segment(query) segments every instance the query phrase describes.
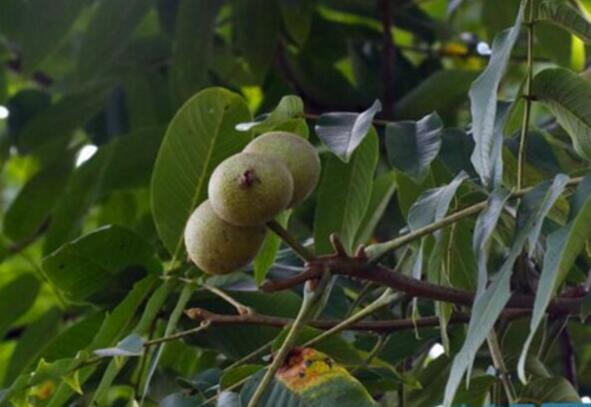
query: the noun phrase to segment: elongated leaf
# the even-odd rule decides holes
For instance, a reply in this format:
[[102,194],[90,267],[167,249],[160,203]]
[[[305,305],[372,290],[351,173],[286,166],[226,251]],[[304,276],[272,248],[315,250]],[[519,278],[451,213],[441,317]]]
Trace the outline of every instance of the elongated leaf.
[[318,254],[331,252],[329,237],[331,233],[337,233],[347,249],[351,251],[356,234],[366,212],[370,197],[375,169],[378,157],[378,141],[376,133],[372,130],[368,136],[353,155],[347,165],[334,156],[329,156],[324,165],[322,178],[318,191],[318,202],[315,215],[314,231],[315,247]]
[[386,137],[385,142],[390,164],[420,182],[425,177],[431,163],[437,156],[441,147],[442,142],[441,137],[441,132],[443,125],[437,113],[432,113],[416,122],[408,121],[389,123],[386,127]]
[[[256,283],[261,284],[264,280],[268,271],[274,263],[277,253],[281,245],[281,240],[275,233],[268,233],[254,261],[254,274]],[[290,209],[281,213],[276,220],[284,227],[286,227],[291,213]]]
[[[526,404],[532,403],[536,405],[579,405],[581,401],[580,397],[570,382],[563,377],[552,377],[548,378],[539,378],[531,381],[523,390],[518,402]],[[546,403],[553,403],[551,404],[544,404]]]
[[44,0],[34,0],[29,2],[24,18],[24,22],[22,38],[23,68],[26,73],[30,73],[52,53],[60,43],[61,39],[66,35],[74,23],[78,15],[85,5],[85,1],[71,0],[58,0],[49,2]]
[[60,318],[62,314],[57,308],[51,308],[43,314],[35,321],[29,325],[19,339],[6,370],[4,381],[4,385],[10,385],[16,377],[33,363],[43,350],[47,344],[57,332]]
[[154,0],[130,0],[123,2],[116,0],[104,0],[97,4],[95,12],[83,37],[78,56],[78,79],[82,82],[93,78],[106,70],[124,48],[136,27],[141,21],[152,5]]
[[172,80],[174,88],[181,103],[186,100],[206,84],[208,68],[212,57],[215,22],[217,15],[222,4],[221,0],[206,0],[200,1],[182,0],[178,7],[175,36],[173,49]]
[[240,96],[220,88],[211,88],[200,92],[188,101],[178,112],[170,124],[158,154],[152,178],[151,197],[153,215],[159,235],[171,254],[178,256],[182,247],[182,236],[185,224],[193,209],[206,198],[208,180],[214,168],[225,158],[242,150],[250,139],[250,133],[238,132],[234,128],[237,123],[249,121],[251,117],[247,107]]
[[157,272],[160,268],[160,264],[153,258],[153,248],[138,235],[131,231],[119,226],[108,226],[99,229],[63,246],[58,250],[43,260],[43,267],[52,284],[60,289],[68,299],[75,302],[86,301],[101,303],[113,301],[113,295],[118,298],[121,293],[125,293],[134,282],[148,272]]
[[279,3],[282,16],[283,24],[291,40],[300,46],[304,45],[308,39],[311,27],[312,19],[314,12],[314,2],[311,0],[280,0]]
[[468,70],[448,69],[444,69],[434,73],[404,96],[396,105],[396,111],[401,117],[417,119],[434,111],[437,111],[445,117],[445,113],[450,112],[462,105],[467,100],[467,96],[471,83],[476,77],[476,72]]
[[319,137],[330,150],[345,163],[349,162],[353,153],[369,133],[372,125],[372,121],[375,115],[380,112],[382,107],[380,101],[377,99],[369,109],[359,114],[347,112],[335,112],[322,114],[314,128]]
[[[531,231],[537,222],[545,218],[562,190],[560,176],[550,185],[546,182],[536,187],[522,198],[519,208],[518,217],[523,218],[522,227],[518,230],[508,256],[489,286],[479,295],[475,298],[465,341],[459,353],[455,356],[445,390],[444,397],[444,406],[449,407],[465,372],[469,381],[474,359],[478,350],[485,340],[497,319],[507,303],[511,295],[510,286],[510,280],[514,264],[526,244]],[[547,191],[541,200],[540,191]]]
[[541,0],[537,6],[535,18],[538,20],[545,21],[558,26],[576,36],[588,44],[591,43],[591,24],[579,10],[569,4],[569,2],[562,0]]
[[550,235],[547,240],[547,250],[545,254],[542,271],[536,294],[532,316],[530,323],[530,332],[522,350],[518,366],[519,377],[523,382],[527,381],[525,369],[525,363],[529,347],[541,322],[545,315],[546,309],[557,289],[564,280],[567,274],[574,264],[576,258],[584,248],[587,241],[591,236],[591,196],[591,176],[587,176],[580,184],[572,200],[568,223]]
[[6,211],[3,226],[5,235],[18,243],[34,236],[45,222],[65,188],[73,165],[71,154],[70,157],[62,157],[55,163],[43,169],[28,182],[24,186]]
[[251,129],[261,132],[273,130],[284,123],[303,116],[304,110],[303,102],[299,96],[287,95],[282,98],[275,109],[270,113],[256,117],[252,122],[238,124],[235,129],[242,131],[247,131]]
[[122,340],[117,343],[115,347],[105,348],[94,350],[94,354],[103,357],[128,356],[140,356],[143,354],[145,341],[137,334],[132,334],[122,339]]
[[471,158],[472,162],[484,185],[490,187],[497,185],[501,181],[502,173],[502,162],[501,151],[503,138],[502,133],[495,131],[495,121],[497,114],[497,93],[499,85],[505,71],[514,45],[519,34],[523,17],[523,6],[521,6],[514,25],[510,30],[506,30],[497,35],[493,43],[491,56],[488,66],[472,85],[469,94],[471,104],[472,124],[472,130],[475,143],[475,148]]
[[482,211],[477,220],[474,231],[473,242],[473,248],[474,252],[477,257],[478,267],[478,282],[477,291],[480,295],[484,290],[488,281],[487,265],[488,255],[488,245],[506,202],[510,196],[510,192],[500,188],[494,190],[491,194],[488,200],[486,209]]
[[361,223],[356,239],[356,244],[366,244],[371,238],[377,225],[384,213],[393,195],[396,188],[396,174],[392,171],[376,177],[372,189],[370,201],[365,215]]
[[[348,371],[324,354],[313,349],[307,348],[294,350],[290,356],[294,361],[286,363],[278,372],[270,387],[264,394],[259,406],[264,407],[280,406],[285,407],[318,407],[331,406],[354,407],[366,407],[377,406],[367,391]],[[260,372],[256,375],[246,384],[241,392],[240,397],[242,407],[246,406],[261,379],[264,372]]]
[[412,206],[409,211],[408,218],[408,224],[411,231],[415,230],[437,221],[444,217],[448,210],[452,200],[461,184],[469,177],[465,172],[460,172],[449,184],[441,187],[430,189],[421,194],[417,200]]
[[585,159],[591,160],[591,111],[588,102],[591,98],[591,83],[569,70],[561,68],[553,68],[544,70],[535,76],[533,83],[533,91],[537,98],[547,106],[554,115],[559,123],[571,137],[574,148],[579,155]]
[[10,326],[30,308],[35,300],[39,291],[40,285],[37,279],[31,274],[22,274],[0,288],[0,310],[10,310],[10,312],[4,312],[0,313],[0,338],[2,338]]

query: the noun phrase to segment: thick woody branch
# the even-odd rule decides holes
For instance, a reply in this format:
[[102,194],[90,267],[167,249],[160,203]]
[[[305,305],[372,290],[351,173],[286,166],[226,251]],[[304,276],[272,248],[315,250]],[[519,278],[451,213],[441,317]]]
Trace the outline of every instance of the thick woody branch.
[[[268,282],[263,285],[262,289],[269,292],[284,290],[300,284],[305,281],[318,278],[324,270],[328,270],[333,274],[361,280],[374,282],[404,292],[410,296],[435,300],[467,306],[472,306],[474,299],[475,293],[465,290],[442,286],[428,282],[415,279],[398,272],[379,265],[367,264],[365,259],[361,258],[323,257],[308,263],[306,271],[292,278],[276,282]],[[577,314],[580,308],[582,297],[558,297],[551,302],[548,308],[548,312],[554,314]],[[515,293],[508,302],[507,308],[533,309],[534,296]]]
[[[190,318],[197,321],[206,322],[211,326],[242,325],[261,325],[281,328],[289,325],[294,321],[291,319],[258,314],[238,315],[217,314],[200,308],[192,308],[185,311],[185,314]],[[369,331],[381,333],[387,333],[404,330],[426,327],[438,327],[440,322],[439,318],[434,316],[415,319],[384,320],[368,321],[361,321],[351,325],[346,329],[358,331]],[[338,325],[342,321],[334,320],[314,320],[307,323],[312,327],[323,330],[328,330]],[[512,320],[530,315],[530,310],[525,310],[511,309],[504,312],[501,317],[506,320]],[[457,313],[451,316],[449,324],[460,324],[469,322],[470,315],[466,313]]]

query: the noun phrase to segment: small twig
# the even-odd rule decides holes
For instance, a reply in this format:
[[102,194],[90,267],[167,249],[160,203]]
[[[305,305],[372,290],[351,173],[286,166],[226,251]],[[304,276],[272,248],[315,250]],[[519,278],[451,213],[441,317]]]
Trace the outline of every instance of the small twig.
[[209,327],[210,323],[207,321],[203,321],[199,327],[194,328],[176,333],[172,335],[167,336],[148,341],[145,342],[143,346],[147,348],[156,345],[163,343],[172,341],[177,340],[184,337],[196,334],[205,330]]
[[231,296],[220,289],[216,287],[206,284],[202,284],[203,288],[211,292],[224,300],[228,303],[233,306],[240,315],[244,315],[252,313],[252,309],[250,307],[246,306],[235,299]]
[[302,259],[307,262],[312,260],[315,258],[313,254],[289,234],[289,232],[275,220],[273,220],[267,223],[267,227],[278,236],[281,238],[284,243],[288,246]]

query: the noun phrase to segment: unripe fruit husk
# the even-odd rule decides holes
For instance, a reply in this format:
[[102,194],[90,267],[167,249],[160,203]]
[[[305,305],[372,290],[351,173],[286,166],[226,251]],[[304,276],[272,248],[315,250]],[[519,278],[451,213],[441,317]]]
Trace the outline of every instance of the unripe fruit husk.
[[190,259],[204,272],[215,275],[226,274],[242,268],[251,262],[256,256],[264,240],[266,233],[266,229],[264,225],[244,227],[233,225],[219,218],[213,210],[209,201],[204,201],[191,215],[186,225],[184,233],[185,246]]
[[289,170],[293,178],[294,186],[294,192],[289,207],[295,206],[305,200],[312,192],[316,186],[320,176],[321,166],[319,157],[315,148],[305,139],[295,134],[281,131],[276,131],[263,134],[249,143],[243,152],[255,153],[269,155],[283,162]]
[[285,209],[291,200],[293,192],[293,180],[287,167],[280,161],[270,156],[250,153],[240,153],[226,159],[215,169],[210,179],[208,187],[209,199],[213,209],[221,218],[230,223],[241,226],[261,225],[275,218],[281,211]]

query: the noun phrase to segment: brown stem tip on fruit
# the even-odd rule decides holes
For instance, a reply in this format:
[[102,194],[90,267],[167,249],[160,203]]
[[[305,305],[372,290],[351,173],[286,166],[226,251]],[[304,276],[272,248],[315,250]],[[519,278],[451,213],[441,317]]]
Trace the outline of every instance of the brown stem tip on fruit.
[[239,185],[244,188],[246,188],[251,187],[254,183],[259,182],[260,182],[260,180],[256,175],[254,169],[247,169],[244,173],[240,175],[239,180]]

